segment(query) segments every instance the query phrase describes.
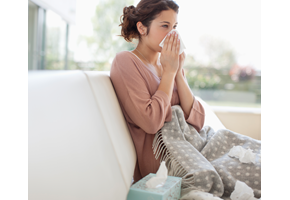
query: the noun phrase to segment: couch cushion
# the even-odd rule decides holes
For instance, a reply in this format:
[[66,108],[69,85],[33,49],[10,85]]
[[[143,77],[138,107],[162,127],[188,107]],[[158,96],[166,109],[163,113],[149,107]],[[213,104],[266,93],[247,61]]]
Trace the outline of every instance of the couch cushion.
[[204,126],[208,125],[209,126],[210,126],[216,131],[220,129],[225,129],[225,127],[213,111],[207,103],[200,98],[201,97],[196,96],[196,98],[203,106],[205,110],[205,119]]
[[110,137],[118,162],[128,190],[131,185],[132,179],[137,157],[134,145],[128,128],[112,84],[109,76],[109,72],[85,71],[86,76],[87,76],[95,96],[96,101],[101,113],[104,120],[104,125],[106,128]]
[[[112,129],[107,127],[113,126],[117,126],[116,119],[112,118],[112,125],[106,120],[107,115],[102,109],[115,109],[114,105],[110,108],[110,104],[99,105],[100,101],[96,102],[96,93],[92,92],[92,86],[83,71],[30,71],[28,77],[28,92],[29,102],[28,109],[29,147],[28,151],[29,177],[29,200],[74,199],[126,199],[128,188],[128,183],[124,180],[123,167],[124,167],[118,158],[119,154],[128,153],[128,150],[121,151],[116,143],[115,138],[109,133]],[[127,155],[131,159],[134,161],[134,152]],[[132,165],[128,164],[131,175],[133,174]],[[124,125],[121,125],[121,131],[124,131]],[[120,139],[120,144],[127,139]],[[127,138],[127,132],[122,135]],[[108,87],[104,85],[101,87]]]

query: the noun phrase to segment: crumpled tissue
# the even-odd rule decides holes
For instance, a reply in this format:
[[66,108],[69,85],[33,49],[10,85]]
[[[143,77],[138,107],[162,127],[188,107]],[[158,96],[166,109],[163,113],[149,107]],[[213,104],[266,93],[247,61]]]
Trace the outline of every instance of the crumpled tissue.
[[146,182],[146,187],[151,188],[155,188],[162,187],[165,183],[167,178],[168,170],[165,164],[165,161],[162,161],[158,170],[155,177],[153,177]]
[[159,46],[163,48],[164,44],[164,42],[166,38],[169,33],[176,32],[178,35],[178,39],[180,39],[180,46],[179,55],[185,50],[183,49],[187,49],[186,48],[181,37],[179,33],[176,29],[172,29],[164,38],[159,45]]
[[[252,189],[245,183],[238,180],[236,182],[234,191],[232,192],[230,196],[231,200],[258,200],[258,199],[254,197],[254,193]],[[261,200],[261,198],[259,199]]]
[[180,198],[180,200],[193,200],[191,199],[198,200],[222,200],[222,199],[218,197],[214,197],[213,194],[197,190],[193,190],[189,192]]
[[253,153],[251,149],[247,149],[247,150],[241,146],[234,146],[230,151],[228,154],[230,157],[234,157],[238,158],[240,162],[245,163],[249,163],[251,162],[255,164],[255,159],[257,155],[254,153]]

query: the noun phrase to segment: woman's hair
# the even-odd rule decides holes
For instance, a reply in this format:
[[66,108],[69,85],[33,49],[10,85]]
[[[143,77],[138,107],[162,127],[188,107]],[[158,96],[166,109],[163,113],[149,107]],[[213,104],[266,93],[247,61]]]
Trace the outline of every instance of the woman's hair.
[[178,7],[177,3],[172,0],[141,0],[138,4],[136,8],[132,5],[128,7],[124,7],[123,12],[123,16],[122,14],[120,18],[121,24],[118,26],[122,26],[121,33],[120,37],[121,35],[126,41],[131,42],[133,38],[134,39],[141,39],[140,34],[137,28],[136,23],[139,21],[145,26],[147,27],[147,34],[149,34],[151,22],[157,17],[157,15],[161,13],[161,11],[167,10],[171,9],[178,13],[179,5]]

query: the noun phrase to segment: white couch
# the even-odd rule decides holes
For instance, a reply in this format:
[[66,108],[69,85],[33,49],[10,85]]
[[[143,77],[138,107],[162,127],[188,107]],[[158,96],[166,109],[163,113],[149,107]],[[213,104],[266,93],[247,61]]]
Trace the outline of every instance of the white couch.
[[[28,110],[28,140],[29,144],[28,155],[28,190],[29,200],[113,200],[125,200],[131,184],[136,160],[136,155],[133,143],[109,77],[109,72],[85,71],[74,70],[76,71],[29,71],[28,76]],[[207,104],[200,99],[206,111],[206,124],[210,125],[215,129],[225,128]]]

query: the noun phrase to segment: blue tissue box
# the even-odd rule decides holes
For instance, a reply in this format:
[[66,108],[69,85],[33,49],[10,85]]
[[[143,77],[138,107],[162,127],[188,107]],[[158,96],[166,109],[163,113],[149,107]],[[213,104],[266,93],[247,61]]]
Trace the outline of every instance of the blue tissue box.
[[127,200],[178,200],[180,197],[181,188],[181,184],[182,178],[178,177],[170,176],[168,176],[166,181],[164,185],[162,187],[156,188],[147,188],[145,184],[151,178],[156,176],[156,174],[151,173],[144,177],[133,185],[130,188],[129,192],[127,196]]

